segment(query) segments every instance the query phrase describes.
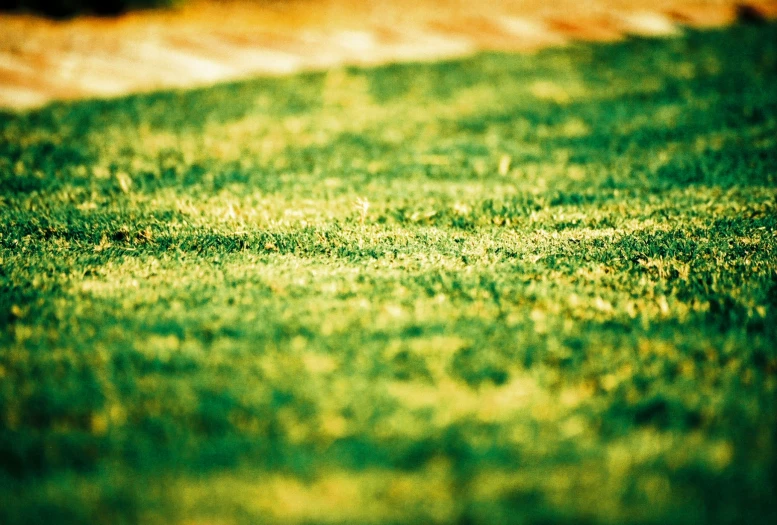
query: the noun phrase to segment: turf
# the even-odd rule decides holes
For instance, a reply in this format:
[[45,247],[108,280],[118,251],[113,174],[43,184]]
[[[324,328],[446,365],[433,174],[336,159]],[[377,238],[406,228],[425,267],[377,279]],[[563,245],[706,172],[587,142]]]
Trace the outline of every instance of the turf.
[[777,523],[777,88],[777,25],[768,24],[686,34],[671,40],[634,39],[613,45],[580,45],[533,55],[485,54],[467,60],[334,71],[239,83],[196,91],[147,94],[115,100],[57,104],[31,112],[0,117],[0,523],[20,523],[517,523]]

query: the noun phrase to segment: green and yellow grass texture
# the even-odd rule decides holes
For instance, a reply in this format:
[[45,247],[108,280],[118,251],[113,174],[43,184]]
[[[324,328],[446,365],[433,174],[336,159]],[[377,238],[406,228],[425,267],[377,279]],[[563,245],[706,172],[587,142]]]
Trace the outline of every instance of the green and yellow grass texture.
[[777,25],[769,24],[607,45],[580,45],[530,56],[491,53],[460,61],[340,70],[176,92],[52,105],[33,112],[0,115],[0,523],[58,523],[315,524],[768,523],[777,517],[777,88]]

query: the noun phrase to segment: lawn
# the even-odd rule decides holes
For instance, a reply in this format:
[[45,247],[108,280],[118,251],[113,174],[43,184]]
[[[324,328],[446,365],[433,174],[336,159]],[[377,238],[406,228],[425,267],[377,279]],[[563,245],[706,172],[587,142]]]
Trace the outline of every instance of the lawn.
[[528,55],[490,53],[458,61],[345,69],[205,88],[54,105],[27,113],[0,113],[0,523],[331,524],[772,523],[777,514],[777,24],[698,32],[667,40],[633,39],[617,44],[580,45]]

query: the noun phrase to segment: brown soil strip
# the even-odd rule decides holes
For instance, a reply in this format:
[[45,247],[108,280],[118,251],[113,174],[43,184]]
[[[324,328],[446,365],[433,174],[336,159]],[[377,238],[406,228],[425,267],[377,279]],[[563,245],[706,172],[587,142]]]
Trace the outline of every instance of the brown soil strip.
[[177,9],[133,13],[114,19],[87,17],[57,22],[26,15],[0,15],[0,107],[33,108],[53,100],[113,96],[156,89],[200,86],[259,75],[273,75],[352,64],[375,64],[388,62],[430,60],[463,56],[485,49],[529,52],[549,46],[560,46],[574,40],[615,41],[630,34],[665,36],[680,34],[684,26],[709,27],[725,25],[739,18],[777,18],[777,0],[744,3],[728,0],[559,0],[552,2],[537,0],[374,0],[268,0],[264,1],[228,0],[209,2],[194,0]]

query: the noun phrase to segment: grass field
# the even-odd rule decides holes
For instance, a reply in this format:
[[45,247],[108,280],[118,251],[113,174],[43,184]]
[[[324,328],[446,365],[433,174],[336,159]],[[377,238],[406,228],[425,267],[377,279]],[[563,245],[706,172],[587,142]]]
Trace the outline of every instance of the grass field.
[[776,24],[697,32],[672,40],[635,39],[614,45],[580,45],[530,56],[491,53],[460,61],[335,71],[113,100],[58,104],[31,113],[0,113],[0,516],[2,524],[59,523],[309,523],[528,523],[772,523],[777,517],[777,30]]

